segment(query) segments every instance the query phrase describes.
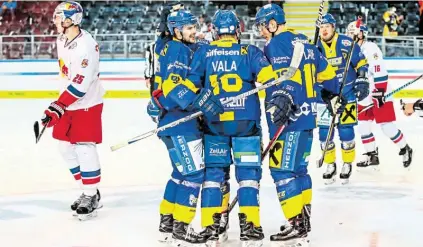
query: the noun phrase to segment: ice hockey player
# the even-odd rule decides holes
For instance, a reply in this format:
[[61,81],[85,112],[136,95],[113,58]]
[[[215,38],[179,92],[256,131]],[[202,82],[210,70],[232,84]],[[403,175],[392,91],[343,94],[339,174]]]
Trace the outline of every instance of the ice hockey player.
[[[227,205],[229,197],[225,199],[220,188],[225,181],[226,170],[233,162],[238,185],[240,237],[243,246],[261,246],[264,235],[260,224],[259,207],[259,183],[262,175],[261,160],[261,149],[260,102],[257,94],[231,103],[223,103],[225,112],[217,116],[205,118],[204,133],[205,157],[205,180],[202,191],[201,205],[202,211],[202,226],[206,229],[201,233],[209,238],[208,245],[212,246],[217,244],[222,207]],[[212,90],[214,94],[221,102],[225,102],[238,95],[255,88],[255,82],[264,83],[274,80],[274,75],[271,66],[261,50],[256,46],[244,44],[240,44],[240,21],[234,12],[229,10],[220,10],[215,13],[212,22],[212,29],[214,40],[210,45],[204,45],[194,54],[188,79],[192,83],[202,83],[206,90]]]
[[392,140],[400,149],[399,155],[403,157],[403,164],[405,168],[411,164],[413,151],[406,142],[402,132],[396,127],[395,123],[396,119],[393,101],[388,99],[385,102],[385,94],[389,88],[388,83],[388,73],[383,59],[383,55],[381,51],[375,43],[366,40],[368,33],[368,27],[362,24],[357,31],[356,22],[353,22],[348,25],[347,32],[351,38],[355,32],[359,33],[357,42],[368,62],[369,66],[368,73],[371,85],[372,94],[367,97],[363,100],[359,102],[358,107],[359,112],[367,106],[373,104],[371,108],[358,115],[358,127],[365,150],[366,161],[357,162],[357,167],[378,166],[379,162],[378,148],[372,130],[372,124],[374,120],[381,128],[384,134]]
[[83,15],[83,10],[80,4],[75,2],[63,2],[58,5],[54,11],[53,20],[58,32],[57,45],[61,79],[63,86],[59,98],[55,101],[45,110],[42,123],[48,127],[53,127],[53,138],[59,140],[60,151],[72,174],[82,190],[81,196],[70,207],[81,221],[97,214],[96,210],[100,205],[100,194],[98,188],[101,176],[99,160],[96,145],[102,142],[102,116],[104,90],[99,80],[99,49],[97,43],[89,33],[80,28]]
[[334,79],[336,75],[334,70],[315,46],[310,45],[302,36],[291,31],[287,30],[284,11],[281,7],[275,4],[267,4],[257,11],[255,22],[255,27],[262,37],[267,40],[264,51],[278,77],[282,75],[288,68],[293,58],[293,45],[297,42],[304,43],[304,55],[298,69],[292,78],[283,82],[277,86],[267,89],[265,101],[267,122],[269,126],[270,138],[271,140],[279,127],[285,126],[284,130],[277,140],[273,148],[270,152],[270,167],[271,175],[274,181],[282,210],[288,222],[280,228],[280,232],[269,237],[273,246],[307,246],[307,232],[311,230],[310,219],[312,190],[312,182],[307,170],[308,161],[313,139],[313,131],[316,127],[316,93],[313,88],[314,83],[322,84],[327,92],[327,96],[336,99],[338,90],[338,82]]
[[[351,61],[343,90],[341,93],[342,97],[346,99],[346,103],[344,106],[344,111],[340,114],[339,121],[336,125],[341,143],[342,159],[344,163],[340,175],[343,183],[348,183],[352,170],[352,164],[355,160],[355,139],[354,126],[357,125],[357,100],[360,101],[367,97],[369,93],[369,85],[367,77],[368,64],[358,45],[354,45],[351,57]],[[335,30],[336,21],[331,14],[325,14],[322,18],[320,30],[320,38],[318,42],[318,46],[328,61],[335,69],[340,83],[342,82],[346,64],[346,57],[352,46],[353,40],[347,36],[342,34],[338,34]],[[331,183],[335,181],[335,177],[337,173],[336,160],[336,151],[332,133],[326,154],[323,158],[327,168],[323,176],[326,183]],[[320,118],[319,123],[319,138],[323,147],[327,137],[330,123],[330,115],[323,112],[328,112],[326,107],[319,107],[318,115]]]
[[[177,246],[203,244],[207,241],[203,236],[193,231],[189,226],[195,215],[199,192],[204,179],[204,164],[202,155],[203,151],[202,137],[197,118],[157,133],[167,147],[173,168],[172,178],[167,183],[163,200],[160,206],[160,225],[159,230],[163,235],[163,241],[170,241],[169,234],[174,239]],[[200,86],[185,80],[189,69],[192,53],[188,45],[195,42],[197,18],[185,10],[179,10],[168,15],[167,24],[173,40],[167,42],[159,54],[158,62],[159,66],[156,77],[161,79],[158,89],[153,92],[153,97],[150,104],[161,110],[158,116],[158,127],[162,126],[192,114],[197,111],[202,111],[207,118],[223,112],[223,106],[214,97],[211,90],[199,90]]]
[[169,1],[163,8],[160,17],[160,22],[157,27],[156,32],[156,40],[151,44],[148,47],[145,54],[146,62],[144,73],[144,77],[146,81],[146,85],[150,90],[150,95],[157,88],[159,81],[155,84],[155,76],[157,64],[157,59],[161,50],[168,41],[172,40],[172,35],[171,35],[167,26],[167,18],[170,13],[177,11],[180,9],[184,9],[184,5],[179,1]]

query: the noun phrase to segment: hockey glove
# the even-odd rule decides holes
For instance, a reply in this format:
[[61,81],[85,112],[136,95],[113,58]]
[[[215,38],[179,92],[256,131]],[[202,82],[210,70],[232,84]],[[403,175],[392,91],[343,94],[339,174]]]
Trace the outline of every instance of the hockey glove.
[[159,120],[164,110],[160,102],[159,103],[159,98],[163,96],[163,94],[162,90],[159,89],[152,92],[152,97],[147,106],[147,112],[153,121],[153,122],[158,123]]
[[214,96],[212,91],[209,89],[202,89],[195,99],[193,103],[192,102],[193,107],[201,111],[202,111],[206,118],[209,118],[219,114],[222,114],[224,112],[224,108],[219,99]]
[[377,88],[372,92],[372,96],[373,104],[379,108],[383,106],[384,105],[386,101],[385,100],[385,91],[383,89],[379,89]]
[[270,113],[271,120],[275,125],[279,127],[285,125],[289,123],[289,121],[293,122],[297,120],[301,114],[300,108],[295,105],[293,101],[292,95],[288,92],[282,89],[283,90],[278,90],[273,92],[270,101],[266,103],[266,112]]
[[53,102],[52,102],[48,108],[44,111],[44,115],[41,120],[41,121],[43,125],[47,125],[47,127],[51,127],[57,124],[65,112],[66,108],[67,107],[63,104],[57,101]]
[[365,99],[369,94],[369,83],[368,78],[364,77],[359,77],[355,80],[354,91],[355,94],[358,101],[361,101]]
[[416,111],[417,110],[422,110],[423,108],[423,104],[422,99],[417,100],[413,105],[413,109]]
[[[321,97],[322,99],[326,104],[329,111],[332,116],[333,116],[337,114],[341,115],[344,110],[347,103],[347,102],[344,97],[340,96],[337,94],[335,94],[325,89],[322,89],[321,92]],[[337,102],[339,97],[341,97],[340,98],[339,102]]]

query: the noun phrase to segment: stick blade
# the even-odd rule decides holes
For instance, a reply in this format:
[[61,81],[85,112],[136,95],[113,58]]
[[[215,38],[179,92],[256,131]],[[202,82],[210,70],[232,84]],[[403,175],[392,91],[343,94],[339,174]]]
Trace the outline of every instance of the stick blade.
[[37,121],[35,121],[33,126],[33,130],[35,135],[35,137],[36,142],[37,144],[39,139],[38,138],[40,134],[39,122]]

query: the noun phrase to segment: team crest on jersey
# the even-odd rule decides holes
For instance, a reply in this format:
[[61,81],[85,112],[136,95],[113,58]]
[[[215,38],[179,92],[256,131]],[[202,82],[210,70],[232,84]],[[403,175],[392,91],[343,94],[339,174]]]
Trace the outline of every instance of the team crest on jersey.
[[351,41],[347,40],[342,40],[342,44],[345,46],[351,46],[352,42],[351,44]]
[[379,57],[377,53],[373,53],[375,54],[373,56],[374,60],[378,60]]
[[70,50],[76,48],[77,46],[77,42],[75,42],[71,44],[68,49]]
[[86,68],[88,65],[88,59],[83,59],[81,65],[82,68]]
[[241,46],[241,55],[247,55],[248,53],[248,46]]

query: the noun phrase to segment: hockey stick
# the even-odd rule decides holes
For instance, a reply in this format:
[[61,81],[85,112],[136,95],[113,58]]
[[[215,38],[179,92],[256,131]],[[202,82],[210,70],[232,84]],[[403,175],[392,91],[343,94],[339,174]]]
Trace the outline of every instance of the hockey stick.
[[43,127],[41,131],[41,133],[39,127],[39,122],[37,121],[36,120],[33,126],[33,128],[36,140],[36,143],[38,143],[46,128],[50,121],[50,119]]
[[[387,94],[384,98],[385,99],[392,96],[396,93],[407,87],[411,85],[422,78],[423,76],[423,74],[410,81],[394,90]],[[373,107],[374,105],[372,102],[371,104],[362,109],[358,112],[358,114],[362,113]]]
[[[330,128],[329,126],[328,134],[325,141],[324,147],[322,151],[322,157],[318,162],[317,167],[318,165],[318,168],[322,167],[325,155],[327,151],[328,145],[332,135],[335,125],[336,120],[339,116],[339,114],[334,114],[336,115],[332,117]],[[347,59],[345,69],[343,75],[343,79],[339,91],[342,95],[342,91],[346,82],[346,80],[351,61],[352,54],[355,46],[358,34],[354,34],[353,41],[350,49],[347,55]],[[361,22],[361,18],[360,16],[356,22],[356,28],[359,29]],[[341,100],[341,99],[340,95],[336,101],[335,105],[339,105]]]
[[[290,78],[294,75],[300,64],[304,53],[304,45],[297,41],[294,46],[294,51],[290,66],[287,72],[279,78],[271,82],[262,85],[256,88],[241,94],[235,97],[232,97],[225,101],[221,102],[223,104],[229,104],[236,101],[257,93],[272,86],[279,84],[284,81]],[[170,123],[163,126],[140,135],[118,144],[111,146],[111,151],[115,151],[119,149],[146,138],[156,134],[159,132],[196,118],[204,114],[200,111]]]
[[[262,156],[261,160],[262,162],[269,152],[274,146],[276,142],[276,141],[282,133],[286,126],[287,125],[281,125],[277,130],[275,134],[272,139],[267,146],[262,155]],[[317,41],[319,36],[321,21],[323,15],[324,5],[325,0],[322,0],[319,8],[318,17],[316,21],[316,27],[314,39],[314,45],[317,46]],[[238,195],[236,195],[236,196],[230,204],[227,210],[229,214],[233,209],[238,201]]]

